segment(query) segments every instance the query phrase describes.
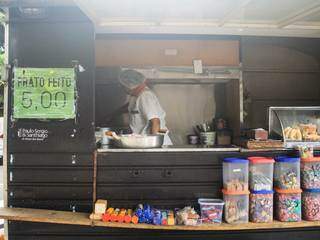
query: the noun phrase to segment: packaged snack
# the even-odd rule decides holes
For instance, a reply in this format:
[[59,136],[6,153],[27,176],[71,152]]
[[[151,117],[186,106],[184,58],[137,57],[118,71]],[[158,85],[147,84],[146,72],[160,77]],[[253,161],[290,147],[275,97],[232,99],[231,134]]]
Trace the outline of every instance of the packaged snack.
[[249,209],[250,217],[250,221],[253,222],[257,223],[272,222],[273,220],[273,190],[264,190],[260,191],[252,191],[250,195],[250,202],[249,206],[250,210]]
[[202,198],[197,200],[200,206],[201,214],[201,219],[202,223],[221,223],[222,221],[222,216],[224,203],[222,200],[218,199],[206,199]]
[[278,220],[284,222],[296,222],[301,221],[301,189],[276,189],[276,215]]
[[255,191],[268,190],[272,190],[273,188],[273,179],[274,163],[274,159],[265,157],[248,157],[249,163],[249,186],[250,190]]

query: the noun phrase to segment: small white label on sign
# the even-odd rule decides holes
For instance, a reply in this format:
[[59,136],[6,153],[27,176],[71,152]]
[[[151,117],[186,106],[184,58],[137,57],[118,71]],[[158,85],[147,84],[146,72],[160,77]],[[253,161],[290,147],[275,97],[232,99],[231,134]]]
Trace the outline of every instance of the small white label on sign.
[[202,60],[193,60],[194,72],[196,74],[201,74],[203,73]]
[[233,172],[241,172],[243,170],[239,169],[233,169]]

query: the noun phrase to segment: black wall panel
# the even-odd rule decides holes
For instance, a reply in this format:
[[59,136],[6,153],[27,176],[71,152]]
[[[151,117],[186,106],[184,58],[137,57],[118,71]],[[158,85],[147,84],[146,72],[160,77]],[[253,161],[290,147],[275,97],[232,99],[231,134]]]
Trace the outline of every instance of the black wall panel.
[[[16,59],[19,67],[36,67],[40,68],[51,67],[73,67],[72,61],[76,60],[85,68],[84,72],[78,73],[77,80],[78,97],[77,106],[77,114],[76,119],[60,121],[54,120],[49,122],[45,121],[20,119],[15,121],[11,118],[12,110],[10,106],[8,113],[9,124],[8,127],[9,152],[92,152],[95,146],[94,131],[94,68],[95,64],[94,53],[94,28],[92,24],[79,9],[68,7],[64,8],[56,7],[48,8],[48,15],[43,19],[38,19],[32,20],[23,18],[17,9],[13,7],[10,11],[10,16],[9,39],[10,44],[9,53],[9,59],[11,63]],[[42,141],[30,141],[22,140],[17,133],[22,129],[31,129],[44,130],[48,131],[48,137]],[[9,91],[9,106],[12,105],[12,98],[11,91]],[[9,85],[11,90],[11,81]]]

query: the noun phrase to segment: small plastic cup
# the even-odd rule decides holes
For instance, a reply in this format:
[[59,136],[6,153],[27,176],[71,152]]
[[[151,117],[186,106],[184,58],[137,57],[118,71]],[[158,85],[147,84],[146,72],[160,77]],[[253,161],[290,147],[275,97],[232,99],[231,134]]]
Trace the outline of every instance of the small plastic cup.
[[311,157],[313,158],[309,158],[301,159],[301,184],[303,189],[320,189],[320,157]]
[[301,221],[301,194],[302,190],[300,189],[275,189],[276,191],[276,215],[278,220],[282,222],[297,222]]
[[273,190],[263,190],[261,191],[252,191],[250,195],[250,202],[249,206],[250,210],[249,211],[250,217],[250,221],[252,222],[259,223],[263,223],[272,222],[273,220]]
[[274,159],[265,157],[248,157],[249,163],[249,186],[250,190],[255,191],[268,190],[272,190],[273,188],[273,175]]
[[282,189],[300,189],[300,158],[296,158],[285,156],[280,156],[275,158],[275,159],[274,182],[275,188]]
[[303,189],[302,200],[302,211],[303,219],[307,221],[320,221],[320,189],[305,189],[304,191]]
[[246,159],[236,158],[225,158],[223,161],[223,188],[228,191],[247,191],[248,189],[248,162],[250,162]]
[[222,221],[222,216],[224,203],[222,200],[218,199],[208,199],[202,198],[197,200],[200,206],[201,214],[201,219],[202,223],[208,223],[206,224],[215,223],[221,223]]
[[240,192],[230,191],[224,189],[222,190],[225,204],[224,207],[224,218],[227,223],[247,223],[249,219],[249,213],[248,215],[249,207],[249,192],[248,190]]

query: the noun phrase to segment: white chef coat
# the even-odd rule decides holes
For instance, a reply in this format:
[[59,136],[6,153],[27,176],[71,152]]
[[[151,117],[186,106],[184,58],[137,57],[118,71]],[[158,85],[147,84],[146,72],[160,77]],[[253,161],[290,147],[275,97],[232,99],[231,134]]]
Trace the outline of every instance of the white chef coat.
[[[154,118],[160,119],[160,129],[167,129],[166,126],[165,119],[166,113],[162,108],[156,96],[149,88],[145,88],[142,93],[138,96],[132,96],[130,97],[128,109],[129,113],[130,127],[133,133],[140,134],[150,134],[150,120]],[[173,145],[167,133],[164,139],[164,145]]]

